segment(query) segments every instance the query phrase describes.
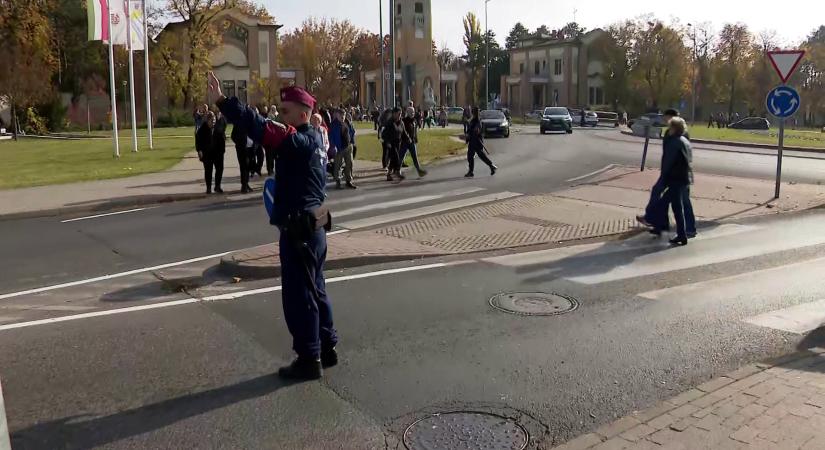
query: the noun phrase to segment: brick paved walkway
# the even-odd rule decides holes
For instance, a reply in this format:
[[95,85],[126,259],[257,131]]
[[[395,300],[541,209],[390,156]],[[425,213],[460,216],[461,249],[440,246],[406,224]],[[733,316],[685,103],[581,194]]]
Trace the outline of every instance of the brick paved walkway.
[[749,365],[731,373],[705,383],[647,410],[635,413],[603,426],[591,433],[583,435],[555,448],[559,450],[618,450],[625,449],[644,450],[711,449],[715,450],[742,449],[810,450],[825,449],[825,349],[814,349],[766,363]]

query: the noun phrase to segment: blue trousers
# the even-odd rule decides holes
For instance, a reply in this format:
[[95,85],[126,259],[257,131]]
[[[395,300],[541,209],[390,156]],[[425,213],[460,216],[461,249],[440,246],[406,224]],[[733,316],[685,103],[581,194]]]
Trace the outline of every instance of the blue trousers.
[[421,167],[419,162],[416,143],[406,143],[402,144],[402,148],[400,158],[403,165],[407,152],[409,152],[412,158],[414,166],[417,171],[421,172]]
[[[331,304],[326,294],[323,268],[327,253],[326,232],[322,229],[315,231],[306,243],[306,247],[301,247],[290,241],[285,232],[281,233],[279,245],[282,274],[282,301],[286,324],[293,338],[293,350],[301,357],[318,359],[321,350],[334,347],[338,340],[333,324],[333,317]],[[310,283],[314,283],[314,293]]]
[[665,207],[669,204],[671,206],[675,219],[678,239],[687,238],[689,233],[686,221],[685,198],[689,198],[689,185],[668,185],[663,198],[666,200]]
[[[668,207],[669,203],[666,198],[668,186],[662,180],[658,180],[651,190],[651,196],[645,212],[645,219],[657,229],[665,231],[670,230],[668,214]],[[688,185],[687,189],[682,190],[682,202],[685,219],[686,233],[690,236],[696,235],[696,221],[690,197],[690,190]]]

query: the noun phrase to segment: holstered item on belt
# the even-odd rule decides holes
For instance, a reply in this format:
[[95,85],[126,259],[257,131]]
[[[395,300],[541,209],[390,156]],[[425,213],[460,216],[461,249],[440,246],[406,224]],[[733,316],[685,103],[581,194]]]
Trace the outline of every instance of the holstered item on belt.
[[285,223],[283,227],[291,239],[303,242],[308,240],[317,230],[324,229],[329,232],[332,227],[332,217],[328,207],[323,205],[312,210],[296,212],[288,215]]

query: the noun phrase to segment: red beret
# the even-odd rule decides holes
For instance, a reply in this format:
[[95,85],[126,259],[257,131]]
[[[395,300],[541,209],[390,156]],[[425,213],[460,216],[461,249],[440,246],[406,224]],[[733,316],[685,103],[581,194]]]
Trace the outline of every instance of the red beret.
[[310,94],[302,88],[293,86],[281,89],[280,93],[282,102],[290,102],[303,104],[313,110],[317,100]]

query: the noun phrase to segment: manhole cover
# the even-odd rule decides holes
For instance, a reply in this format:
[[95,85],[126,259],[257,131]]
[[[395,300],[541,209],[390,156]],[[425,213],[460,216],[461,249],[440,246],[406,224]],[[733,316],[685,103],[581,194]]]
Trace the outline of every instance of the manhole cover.
[[481,449],[500,450],[523,450],[527,446],[529,439],[527,431],[515,421],[493,414],[477,412],[449,412],[429,416],[415,422],[406,429],[403,436],[403,441],[406,448],[412,450],[458,450],[462,449],[471,450]]
[[544,316],[564,314],[573,311],[578,308],[579,304],[575,299],[562,295],[549,293],[531,292],[514,292],[512,293],[502,293],[495,296],[490,299],[490,305],[501,311],[514,314],[534,316]]

